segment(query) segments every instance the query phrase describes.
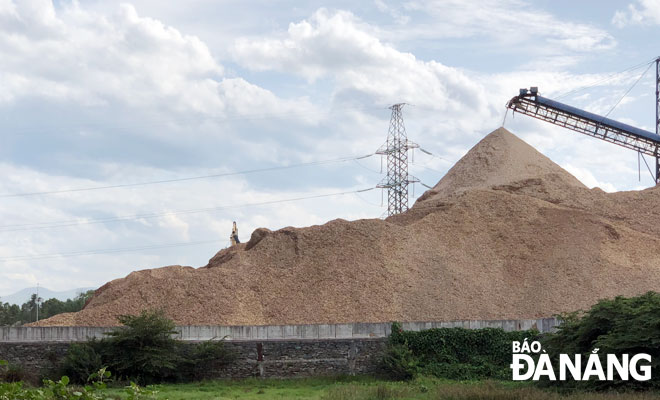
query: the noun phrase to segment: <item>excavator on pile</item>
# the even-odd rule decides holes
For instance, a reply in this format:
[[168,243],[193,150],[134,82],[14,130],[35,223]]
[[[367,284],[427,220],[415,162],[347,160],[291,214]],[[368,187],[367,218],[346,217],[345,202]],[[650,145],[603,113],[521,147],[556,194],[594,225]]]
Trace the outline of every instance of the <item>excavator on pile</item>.
[[231,245],[232,246],[234,246],[240,243],[240,241],[238,235],[238,231],[236,222],[234,220],[233,225],[232,232],[230,237]]

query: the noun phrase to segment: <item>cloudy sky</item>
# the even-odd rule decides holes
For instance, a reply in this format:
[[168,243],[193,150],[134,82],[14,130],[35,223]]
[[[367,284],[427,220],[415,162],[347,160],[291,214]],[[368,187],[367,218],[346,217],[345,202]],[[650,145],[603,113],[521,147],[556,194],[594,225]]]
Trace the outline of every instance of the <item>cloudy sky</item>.
[[[248,240],[253,228],[316,225],[335,218],[353,219],[383,216],[380,190],[292,201],[282,201],[372,188],[382,179],[380,158],[349,159],[373,153],[386,139],[391,104],[405,101],[404,116],[409,137],[436,156],[417,153],[410,172],[432,186],[472,145],[502,124],[506,103],[521,87],[538,86],[544,95],[598,113],[607,113],[641,75],[640,81],[610,114],[612,118],[654,131],[654,69],[646,64],[659,55],[660,5],[659,0],[612,1],[512,0],[468,1],[461,0],[271,1],[198,0],[167,2],[153,0],[103,1],[0,0],[0,296],[37,283],[55,290],[97,286],[135,270],[174,264],[200,266],[227,244],[232,220],[238,221],[241,240]],[[654,183],[645,169],[638,180],[636,153],[518,115],[508,116],[505,126],[588,184],[610,191],[644,189]],[[262,169],[266,171],[220,176],[227,173]]]

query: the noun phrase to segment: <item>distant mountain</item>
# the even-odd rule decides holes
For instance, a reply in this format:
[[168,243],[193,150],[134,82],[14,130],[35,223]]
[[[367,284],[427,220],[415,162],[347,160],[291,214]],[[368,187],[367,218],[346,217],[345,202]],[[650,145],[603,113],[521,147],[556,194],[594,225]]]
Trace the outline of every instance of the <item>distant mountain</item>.
[[[95,288],[79,288],[63,291],[53,291],[43,287],[38,288],[39,295],[43,300],[47,300],[53,298],[63,301],[74,298],[81,293]],[[0,296],[0,303],[7,303],[21,305],[29,300],[32,294],[37,292],[37,287],[33,287],[29,288],[25,288],[13,294],[5,296]]]

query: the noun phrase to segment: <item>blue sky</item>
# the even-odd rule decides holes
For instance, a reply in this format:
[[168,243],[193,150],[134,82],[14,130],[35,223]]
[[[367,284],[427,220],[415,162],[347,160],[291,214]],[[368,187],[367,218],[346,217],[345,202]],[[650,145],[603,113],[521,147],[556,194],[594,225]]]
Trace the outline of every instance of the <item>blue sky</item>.
[[[186,177],[311,162],[372,153],[385,141],[392,103],[405,102],[404,117],[409,137],[438,157],[417,153],[410,171],[431,186],[475,143],[502,124],[505,102],[522,87],[538,86],[544,95],[599,113],[606,113],[646,68],[611,75],[659,56],[660,1],[543,1],[499,0],[473,2],[456,0],[364,1],[212,1],[166,2],[151,0],[103,1],[0,0],[0,174],[0,195],[112,185]],[[138,269],[176,264],[200,266],[227,243],[232,221],[237,220],[243,241],[258,227],[309,226],[337,218],[351,219],[381,217],[381,191],[252,207],[89,224],[90,220],[263,202],[369,188],[380,182],[380,159],[373,158],[244,175],[145,186],[34,196],[0,197],[0,296],[37,283],[55,290],[99,285]],[[505,126],[589,185],[610,191],[643,189],[653,184],[647,171],[638,182],[636,153],[523,117],[509,115]],[[653,131],[654,104],[652,67],[609,117]],[[103,249],[116,249],[202,241],[207,243],[192,246],[67,257],[36,258],[40,255]],[[15,225],[59,223],[70,226],[17,230]],[[568,92],[600,80],[601,84],[564,96]]]

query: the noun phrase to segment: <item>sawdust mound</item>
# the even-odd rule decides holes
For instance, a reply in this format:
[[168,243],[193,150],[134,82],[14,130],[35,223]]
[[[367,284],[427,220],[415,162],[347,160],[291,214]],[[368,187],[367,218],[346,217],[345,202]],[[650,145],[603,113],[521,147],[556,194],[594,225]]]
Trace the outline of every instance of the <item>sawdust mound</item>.
[[525,318],[544,317],[561,312],[587,308],[601,298],[638,294],[660,288],[660,190],[608,194],[598,189],[587,189],[575,178],[502,127],[485,137],[406,213],[384,220],[332,221],[320,226],[255,231],[248,243],[218,252],[204,268],[174,266],[136,272],[101,287],[82,312],[55,316],[38,324],[101,326],[117,325],[117,315],[137,313],[146,308],[161,308],[180,325],[204,325],[281,324]]
[[426,200],[453,196],[472,189],[489,189],[514,185],[521,187],[532,188],[547,194],[563,191],[570,188],[586,188],[580,181],[529,145],[503,128],[499,128],[484,138],[450,169],[437,185],[419,198],[419,203]]

